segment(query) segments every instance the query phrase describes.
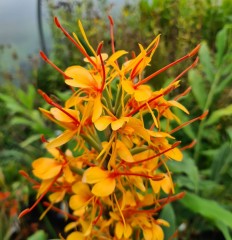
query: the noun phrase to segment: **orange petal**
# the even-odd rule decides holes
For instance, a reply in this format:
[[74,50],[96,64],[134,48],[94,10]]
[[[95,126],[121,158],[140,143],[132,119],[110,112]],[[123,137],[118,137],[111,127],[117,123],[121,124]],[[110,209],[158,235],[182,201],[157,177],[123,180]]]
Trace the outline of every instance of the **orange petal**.
[[109,59],[107,61],[107,65],[108,65],[115,62],[117,59],[124,55],[128,53],[129,52],[127,52],[123,50],[118,50],[120,51],[117,51],[111,55]]
[[58,191],[60,192],[55,192],[50,195],[49,194],[49,199],[51,203],[57,203],[61,201],[62,201],[65,195],[66,191]]
[[66,143],[70,140],[71,140],[74,135],[75,135],[78,129],[74,130],[69,130],[69,129],[65,131],[59,136],[47,144],[46,145],[47,148],[53,148],[58,147]]
[[134,96],[136,101],[141,102],[139,101],[144,101],[148,100],[151,96],[152,92],[150,87],[146,85],[142,85],[140,86],[135,90],[135,94]]
[[55,160],[50,158],[40,158],[36,160],[32,163],[33,170],[33,174],[37,177],[44,180],[53,178],[58,175],[62,167],[61,164],[57,163],[59,162]]
[[172,100],[168,101],[168,103],[169,103],[173,106],[177,107],[186,113],[189,114],[189,112],[183,105],[176,101]]
[[101,116],[102,112],[102,105],[100,96],[101,95],[97,96],[94,100],[93,110],[92,121],[94,122]]
[[177,148],[175,148],[171,149],[172,150],[166,152],[164,155],[169,157],[173,159],[173,160],[180,161],[183,159],[183,155],[181,151]]
[[120,158],[127,162],[134,162],[134,160],[132,156],[132,155],[129,150],[124,143],[119,140],[117,140],[116,144],[117,152]]
[[92,193],[96,196],[103,197],[109,196],[114,191],[116,184],[116,182],[114,178],[107,178],[95,184],[92,189]]
[[121,128],[125,123],[127,120],[128,122],[127,118],[122,118],[118,119],[112,122],[111,124],[112,130],[116,131],[117,130]]
[[[73,122],[73,119],[71,118],[66,114],[59,109],[57,108],[51,108],[50,111],[55,118],[60,121],[65,122]],[[79,112],[77,110],[64,108],[64,110],[75,118],[77,118],[79,114]]]
[[80,66],[72,66],[68,68],[67,68],[65,72],[66,75],[74,79],[70,80],[65,80],[66,84],[74,87],[83,88],[91,88],[94,86],[96,86],[96,83],[94,79],[90,73],[89,72],[89,71],[84,68]]
[[123,235],[124,231],[124,226],[122,222],[117,222],[115,228],[115,234],[118,239],[121,239]]
[[155,224],[153,224],[152,229],[152,234],[153,232],[152,236],[153,234],[153,239],[158,240],[163,240],[164,238],[164,234],[162,229],[159,225]]
[[72,187],[72,191],[76,194],[79,195],[83,195],[83,194],[87,195],[91,195],[91,193],[88,185],[84,183],[80,182],[75,183]]
[[76,231],[74,232],[73,232],[69,235],[68,236],[66,240],[84,240],[85,238],[83,234],[83,233]]
[[76,210],[78,210],[87,205],[88,203],[89,198],[85,198],[87,197],[84,195],[75,195],[71,196],[69,203],[69,207],[70,205],[71,209]]
[[99,118],[94,122],[94,124],[97,129],[97,130],[102,131],[106,129],[110,123],[111,123],[115,120],[111,117],[109,116],[103,116]]
[[105,171],[98,167],[91,167],[89,168],[84,172],[82,180],[85,183],[93,184],[103,180],[107,178],[109,174],[108,171]]
[[133,83],[130,81],[122,81],[122,86],[124,90],[125,91],[129,94],[133,94],[135,90],[133,86]]

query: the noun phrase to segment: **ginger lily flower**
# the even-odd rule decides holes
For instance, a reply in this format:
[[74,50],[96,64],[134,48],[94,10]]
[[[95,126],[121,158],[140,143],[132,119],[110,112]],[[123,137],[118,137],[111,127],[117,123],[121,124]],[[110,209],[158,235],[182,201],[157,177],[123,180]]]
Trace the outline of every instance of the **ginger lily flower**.
[[[51,99],[44,91],[37,91],[49,105],[50,109],[40,109],[43,115],[63,129],[62,133],[54,139],[48,141],[43,137],[41,138],[52,157],[40,157],[32,163],[32,171],[38,182],[23,171],[19,172],[32,183],[37,192],[37,199],[33,206],[23,211],[19,217],[31,212],[47,193],[50,202],[43,204],[49,208],[43,213],[43,217],[50,208],[70,219],[64,230],[66,240],[116,239],[131,239],[135,237],[147,240],[163,240],[165,236],[162,228],[170,226],[167,222],[157,217],[161,209],[167,204],[183,197],[184,193],[173,195],[175,190],[167,162],[171,160],[182,161],[183,157],[182,150],[190,146],[178,148],[182,142],[175,138],[175,132],[194,121],[203,119],[207,113],[181,124],[178,116],[174,113],[173,108],[178,108],[188,115],[188,110],[178,101],[181,96],[186,96],[190,88],[172,99],[170,93],[181,85],[179,79],[198,63],[198,57],[191,65],[185,69],[164,88],[154,91],[149,84],[151,80],[161,73],[181,62],[196,55],[199,49],[199,45],[186,55],[151,74],[145,77],[145,71],[150,64],[160,41],[160,35],[155,38],[146,49],[139,43],[139,55],[132,54],[132,59],[124,58],[128,51],[122,50],[115,50],[114,41],[114,20],[109,16],[112,54],[102,52],[104,42],[100,42],[96,50],[91,46],[80,20],[78,23],[81,39],[74,33],[72,37],[61,24],[55,16],[54,20],[56,25],[61,31],[76,47],[83,56],[86,68],[80,65],[67,66],[64,71],[54,64],[44,53],[40,52],[41,57],[64,77],[64,82],[71,91],[70,96],[64,103],[59,104]],[[69,202],[69,212],[54,206],[62,201]],[[179,125],[172,130],[170,122],[174,120]],[[71,147],[66,151],[60,150],[60,146],[64,149]],[[163,122],[167,122],[165,128]]]

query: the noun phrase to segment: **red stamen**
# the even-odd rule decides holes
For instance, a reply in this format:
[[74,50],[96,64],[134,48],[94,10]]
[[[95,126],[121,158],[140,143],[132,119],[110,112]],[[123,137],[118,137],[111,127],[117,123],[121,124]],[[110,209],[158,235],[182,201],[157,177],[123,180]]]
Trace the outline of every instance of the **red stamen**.
[[104,88],[106,79],[105,67],[104,64],[101,54],[101,50],[103,46],[103,42],[101,42],[98,46],[97,50],[97,54],[99,55],[101,63],[102,71],[102,84],[100,90],[100,92],[102,92]]
[[152,179],[154,181],[159,181],[163,179],[165,177],[157,175],[155,176],[151,176],[144,174],[139,173],[127,172],[113,172],[112,175],[113,178],[115,178],[119,176],[138,176],[140,177]]
[[180,149],[181,151],[192,148],[196,145],[197,141],[195,140],[193,140],[190,144],[185,146]]
[[74,220],[74,221],[78,220],[78,217],[76,217],[58,208],[50,205],[52,205],[52,204],[48,202],[43,202],[43,205],[47,207],[51,207],[52,210],[61,214],[68,217],[70,219]]
[[40,135],[42,136],[40,138],[43,143],[47,143],[48,142],[44,135]]
[[54,102],[46,93],[39,89],[37,90],[38,92],[44,99],[47,103],[57,108],[64,113],[73,120],[76,125],[79,125],[80,123],[76,118],[66,111],[64,110],[62,106]]
[[179,79],[187,72],[191,69],[195,67],[197,64],[199,60],[198,56],[193,63],[187,68],[176,77],[171,83],[171,84],[178,80]]
[[184,92],[176,96],[174,99],[176,101],[182,97],[186,96],[191,90],[193,88],[189,87],[184,91]]
[[19,174],[23,176],[25,178],[30,182],[34,184],[38,184],[39,183],[32,178],[23,170],[19,170]]
[[40,51],[40,54],[44,61],[48,63],[50,65],[56,70],[63,75],[65,79],[72,79],[68,76],[59,68],[47,57],[43,51]]
[[93,221],[93,225],[95,225],[98,221],[102,215],[103,213],[103,207],[100,201],[98,199],[97,203],[99,207],[100,208],[99,213],[95,220]]
[[186,59],[191,57],[195,55],[198,51],[200,47],[200,45],[197,45],[197,47],[193,49],[190,53],[175,61],[160,69],[144,79],[139,82],[135,85],[135,87],[139,87],[138,86],[147,82],[151,79],[168,69],[173,66],[185,60]]
[[162,93],[152,98],[146,103],[143,104],[138,107],[131,112],[126,115],[126,117],[129,117],[133,115],[138,112],[138,111],[144,107],[148,106],[147,105],[147,103],[149,103],[148,104],[161,97],[167,94],[172,91],[172,90],[176,88],[176,86],[174,85],[169,86],[163,93]]
[[114,36],[113,28],[114,26],[114,22],[111,16],[108,16],[108,18],[110,22],[110,31],[111,43],[112,53],[115,53]]
[[172,144],[170,148],[166,149],[163,151],[159,153],[149,157],[148,158],[133,162],[127,162],[124,160],[123,159],[124,163],[124,164],[129,165],[134,165],[142,163],[150,160],[154,158],[156,158],[173,149],[180,145],[181,141],[179,141],[175,142],[173,145]]
[[61,30],[67,38],[71,41],[88,60],[94,67],[96,69],[97,69],[97,65],[96,64],[90,57],[87,53],[86,50],[81,47],[75,40],[62,26],[58,20],[58,18],[56,17],[54,17],[54,20],[57,27],[61,29]]
[[191,119],[191,120],[184,123],[170,131],[169,134],[173,134],[175,132],[188,125],[198,120],[202,120],[207,116],[208,112],[209,111],[205,111],[202,115],[193,119]]
[[57,175],[49,185],[48,187],[40,196],[32,206],[33,207],[28,208],[24,210],[19,214],[18,218],[20,218],[32,211],[42,199],[47,193],[56,181],[59,178],[62,171],[62,168],[59,173]]

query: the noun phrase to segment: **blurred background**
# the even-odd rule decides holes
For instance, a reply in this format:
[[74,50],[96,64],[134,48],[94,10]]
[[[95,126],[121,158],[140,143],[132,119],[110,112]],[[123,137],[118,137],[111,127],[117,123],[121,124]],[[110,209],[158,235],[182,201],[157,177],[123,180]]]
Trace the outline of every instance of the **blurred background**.
[[[81,20],[88,36],[90,43],[96,48],[99,42],[104,40],[104,52],[110,52],[110,40],[108,14],[113,17],[115,24],[115,41],[117,49],[139,52],[138,42],[146,46],[160,33],[161,41],[151,63],[151,67],[144,73],[147,75],[175,60],[185,55],[200,43],[199,64],[182,78],[180,93],[190,85],[192,92],[180,100],[189,109],[191,116],[187,116],[180,112],[176,112],[183,123],[201,114],[206,110],[210,110],[207,119],[183,128],[176,136],[185,146],[194,140],[198,142],[195,148],[184,150],[184,162],[176,164],[171,162],[169,166],[173,174],[177,192],[186,191],[186,197],[180,201],[169,205],[160,213],[161,217],[168,220],[172,226],[165,230],[167,240],[176,232],[174,239],[184,240],[205,239],[215,240],[232,239],[232,82],[232,0],[116,0],[74,0],[70,1],[50,0],[0,0],[0,193],[0,240],[44,240],[56,237],[65,221],[61,216],[50,212],[43,221],[37,221],[43,210],[42,205],[18,222],[18,213],[35,200],[35,193],[26,180],[19,175],[18,170],[31,171],[31,162],[45,153],[40,140],[41,133],[50,138],[57,129],[39,114],[38,107],[47,107],[37,92],[38,87],[60,101],[64,101],[68,90],[64,84],[62,76],[40,59],[39,50],[43,50],[56,65],[63,69],[71,65],[83,64],[82,56],[54,24],[53,17],[58,16],[61,23],[68,31],[78,33],[77,20]],[[188,61],[171,69],[152,80],[152,87],[157,90],[172,80],[192,62]]]

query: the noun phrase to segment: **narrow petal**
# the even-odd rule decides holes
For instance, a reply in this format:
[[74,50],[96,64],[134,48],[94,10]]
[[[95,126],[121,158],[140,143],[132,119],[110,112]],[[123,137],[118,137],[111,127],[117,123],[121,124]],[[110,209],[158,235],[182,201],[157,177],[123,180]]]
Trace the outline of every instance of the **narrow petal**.
[[[60,121],[65,122],[73,122],[73,119],[69,117],[69,116],[59,109],[57,108],[51,108],[50,111],[55,118]],[[73,116],[75,118],[77,118],[79,114],[79,112],[73,109],[70,109],[64,108],[64,112],[65,111],[69,114]]]
[[70,140],[71,140],[74,135],[76,134],[77,130],[67,130],[65,131],[59,136],[47,144],[46,145],[47,148],[53,148],[58,147],[66,143]]
[[121,239],[123,235],[124,231],[124,226],[122,222],[120,221],[116,223],[115,230],[115,234],[118,239]]
[[92,121],[94,122],[100,117],[102,113],[102,108],[103,110],[100,96],[101,95],[97,96],[94,100],[93,110]]
[[186,113],[189,114],[189,112],[183,105],[176,101],[172,100],[168,101],[168,103],[169,103],[173,106],[177,107]]
[[116,144],[117,152],[120,158],[127,162],[134,162],[133,156],[132,155],[129,150],[124,143],[119,140],[117,140]]
[[117,59],[126,54],[127,54],[127,52],[123,50],[118,50],[120,51],[117,51],[111,55],[107,62],[107,66],[108,65],[115,62]]

